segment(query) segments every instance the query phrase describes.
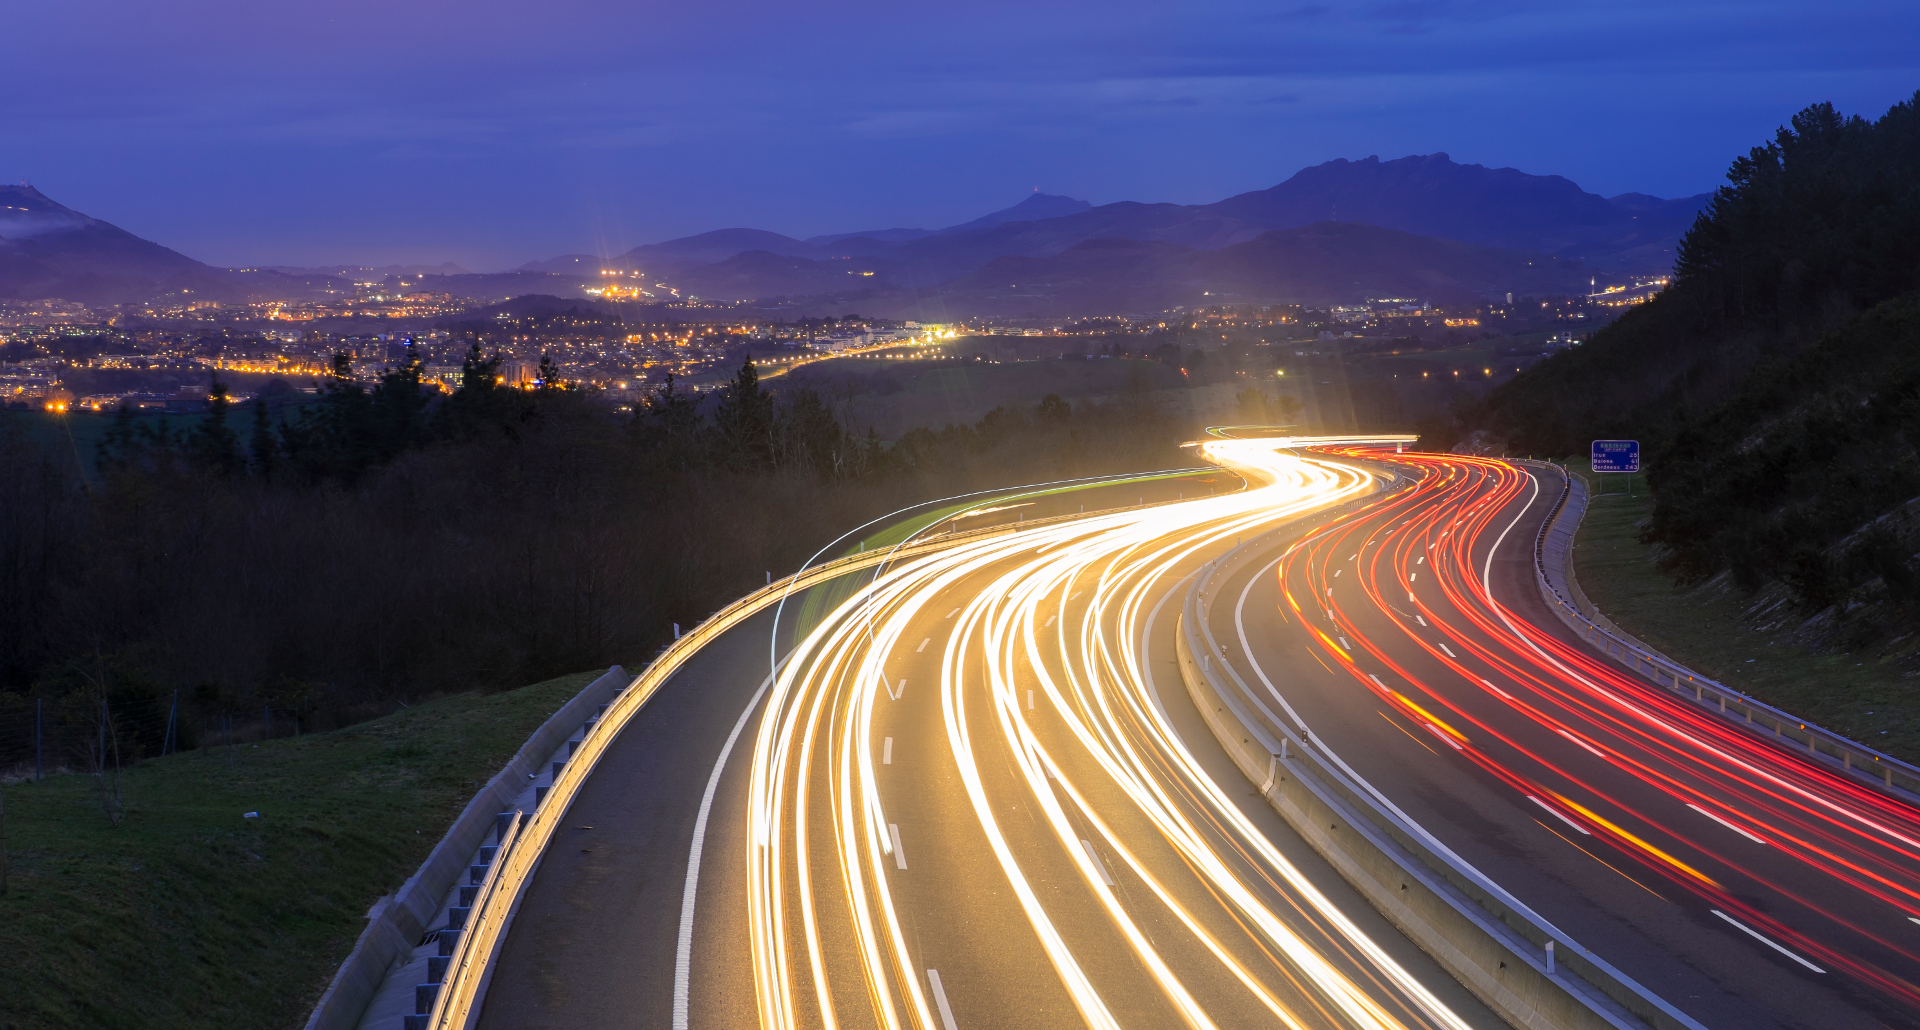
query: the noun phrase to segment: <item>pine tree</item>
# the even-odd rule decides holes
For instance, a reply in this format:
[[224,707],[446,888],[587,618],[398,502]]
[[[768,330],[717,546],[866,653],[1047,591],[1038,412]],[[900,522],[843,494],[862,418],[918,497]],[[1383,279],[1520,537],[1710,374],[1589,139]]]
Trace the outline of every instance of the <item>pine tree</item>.
[[250,445],[251,471],[264,482],[270,482],[277,462],[279,449],[271,423],[266,400],[261,398],[254,401],[254,424]]

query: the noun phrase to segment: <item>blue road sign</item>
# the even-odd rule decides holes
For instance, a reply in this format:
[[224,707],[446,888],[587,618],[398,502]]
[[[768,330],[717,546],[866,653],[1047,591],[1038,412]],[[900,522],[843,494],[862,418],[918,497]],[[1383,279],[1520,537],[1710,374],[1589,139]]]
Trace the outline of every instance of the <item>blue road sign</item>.
[[1640,446],[1638,440],[1593,440],[1591,458],[1593,472],[1640,472]]

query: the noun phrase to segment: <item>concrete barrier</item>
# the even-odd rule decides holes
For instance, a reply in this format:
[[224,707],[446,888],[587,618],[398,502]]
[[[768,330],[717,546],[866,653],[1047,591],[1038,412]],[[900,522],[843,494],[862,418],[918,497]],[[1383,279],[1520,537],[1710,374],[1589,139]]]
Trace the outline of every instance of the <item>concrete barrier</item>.
[[631,679],[617,664],[592,682],[537,729],[513,760],[475,795],[419,869],[395,894],[377,902],[364,931],[309,1017],[306,1030],[352,1030],[358,1024],[396,959],[413,951],[451,889],[470,873],[469,861],[484,839],[501,825],[500,815],[522,791],[530,774],[580,726],[590,712],[616,695]]
[[1207,724],[1237,766],[1274,809],[1364,897],[1495,1012],[1516,1027],[1543,1030],[1655,1028],[1659,1030],[1704,1030],[1702,1026],[1594,955],[1446,849],[1425,830],[1387,806],[1306,728],[1287,725],[1223,662],[1205,616],[1213,588],[1260,555],[1251,541],[1204,569],[1184,599],[1175,641],[1182,680]]

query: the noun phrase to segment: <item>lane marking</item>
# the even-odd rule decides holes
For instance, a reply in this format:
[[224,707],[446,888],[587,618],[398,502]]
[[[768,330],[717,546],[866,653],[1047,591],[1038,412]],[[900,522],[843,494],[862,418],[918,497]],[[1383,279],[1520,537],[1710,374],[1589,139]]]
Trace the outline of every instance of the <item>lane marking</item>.
[[1350,561],[1356,560],[1359,556],[1357,552],[1349,557]]
[[1043,628],[1049,628],[1053,625],[1057,618],[1057,616],[1050,616]]
[[[887,687],[890,699],[898,701],[903,694],[907,682],[904,678],[895,685]],[[882,680],[884,686],[886,683],[883,675]]]
[[1689,802],[1686,806],[1758,844],[1767,846],[1769,842],[1760,838],[1739,826],[1717,815]]
[[884,739],[883,752],[883,765],[890,765],[893,746],[893,738],[889,736]]
[[1343,569],[1336,569],[1334,574],[1335,578],[1339,577],[1343,571]]
[[937,970],[929,968],[927,972],[932,991],[943,1023],[943,1030],[957,1030],[957,1026],[939,974]]
[[1333,591],[1331,586],[1327,587],[1326,596],[1331,597]]
[[930,638],[925,638],[922,642],[916,649],[916,653],[923,652],[930,642]]
[[1431,723],[1421,723],[1432,734],[1451,746],[1457,751],[1464,750],[1460,744]]
[[1412,591],[1409,591],[1408,595],[1408,599],[1410,603],[1417,603],[1417,599]]
[[690,991],[691,955],[695,909],[705,835],[711,809],[721,777],[731,752],[749,719],[774,680],[771,673],[763,682],[737,720],[718,757],[709,778],[698,812],[691,843],[676,946],[672,1024],[673,1030],[688,1030]]
[[1032,689],[1027,689],[1027,707],[1029,711],[1033,711],[1035,706],[1034,699],[1034,693]]
[[1593,747],[1575,735],[1566,730],[1555,730],[1562,736],[1591,753],[1604,759],[1609,756]]
[[1754,930],[1718,909],[1713,909],[1712,913],[1723,920],[1791,959],[1814,972],[1823,974],[1827,972],[1791,951]]
[[957,615],[961,608],[955,608],[944,618],[950,619]]
[[1424,563],[1425,555],[1423,554],[1416,559],[1416,565],[1420,565]]
[[1512,695],[1496,686],[1482,677],[1481,681],[1485,686],[1497,693],[1501,696],[1511,701],[1518,701]]
[[1338,637],[1343,648],[1349,651],[1353,650],[1352,646],[1343,635]]
[[1418,614],[1415,614],[1415,619],[1423,628],[1428,626],[1423,617]]
[[1085,592],[1083,591],[1077,591],[1068,598],[1069,602],[1075,600]]
[[1591,831],[1573,821],[1561,812],[1532,795],[1527,795],[1528,799],[1567,825],[1572,827],[1582,834],[1592,836]]
[[1442,642],[1437,645],[1450,658],[1457,659],[1457,656]]
[[1412,572],[1414,573],[1410,573],[1409,580],[1410,583],[1417,580],[1417,572]]
[[1084,838],[1080,840],[1086,854],[1107,886],[1114,886],[1114,881],[1090,841]]
[[908,868],[902,847],[900,833],[896,824],[889,824],[889,833],[892,851],[898,870],[904,870]]

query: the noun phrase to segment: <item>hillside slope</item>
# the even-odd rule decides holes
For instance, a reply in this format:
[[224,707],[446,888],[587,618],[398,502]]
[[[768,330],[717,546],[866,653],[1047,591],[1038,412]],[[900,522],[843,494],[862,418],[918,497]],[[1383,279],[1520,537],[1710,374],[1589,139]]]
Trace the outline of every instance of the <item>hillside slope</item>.
[[1769,143],[1736,160],[1704,216],[1682,241],[1675,282],[1663,295],[1596,334],[1589,343],[1543,362],[1493,392],[1473,422],[1508,440],[1513,451],[1578,454],[1595,437],[1639,437],[1658,498],[1646,537],[1667,547],[1666,565],[1689,581],[1728,569],[1747,587],[1782,579],[1809,612],[1862,599],[1860,589],[1903,610],[1920,606],[1920,569],[1911,558],[1919,538],[1903,513],[1920,491],[1920,93],[1874,122],[1840,115],[1827,104],[1804,109]]

